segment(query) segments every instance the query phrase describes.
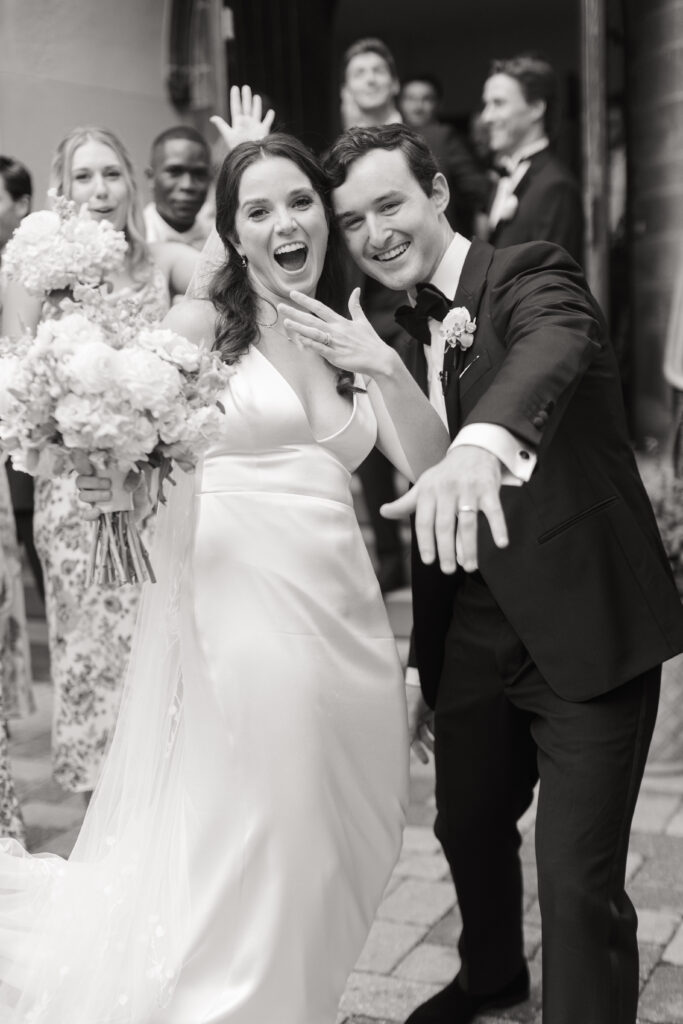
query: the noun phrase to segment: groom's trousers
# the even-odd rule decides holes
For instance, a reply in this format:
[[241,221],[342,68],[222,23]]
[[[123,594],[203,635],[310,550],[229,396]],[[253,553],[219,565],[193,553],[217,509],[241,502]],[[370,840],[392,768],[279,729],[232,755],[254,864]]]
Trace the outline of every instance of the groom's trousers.
[[625,891],[626,859],[631,822],[656,717],[661,665],[596,699],[574,703],[560,698],[543,679],[478,573],[464,578],[458,588],[435,711],[435,744],[437,819],[435,829],[451,867],[463,921],[459,947],[462,963],[460,983],[473,994],[492,992],[506,985],[520,970],[524,960],[522,922],[524,900],[518,819],[531,804],[535,782],[540,779],[536,824],[538,894],[542,924],[543,1022],[549,1024],[635,1024],[638,993],[638,957],[635,910]]

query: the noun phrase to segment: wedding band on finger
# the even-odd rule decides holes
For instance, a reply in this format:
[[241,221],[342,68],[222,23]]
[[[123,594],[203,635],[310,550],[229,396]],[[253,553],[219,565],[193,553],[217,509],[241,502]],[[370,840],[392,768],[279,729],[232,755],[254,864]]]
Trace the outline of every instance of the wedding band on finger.
[[332,342],[332,336],[328,333],[323,333],[321,340],[321,343],[326,346],[330,346]]
[[462,505],[457,508],[457,515],[468,514],[472,514],[477,512],[477,509],[475,507],[468,505]]

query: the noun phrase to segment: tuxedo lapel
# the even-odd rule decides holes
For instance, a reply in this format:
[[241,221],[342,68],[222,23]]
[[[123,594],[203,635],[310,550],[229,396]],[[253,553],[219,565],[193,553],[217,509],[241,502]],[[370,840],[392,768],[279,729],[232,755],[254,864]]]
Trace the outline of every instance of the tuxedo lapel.
[[529,158],[529,166],[526,172],[518,183],[513,193],[519,200],[522,197],[532,184],[534,179],[545,166],[550,158],[550,150],[547,148]]
[[[493,247],[487,243],[474,239],[464,262],[457,289],[452,304],[453,308],[464,306],[468,311],[472,320],[477,317],[482,295],[486,282],[488,272],[494,253]],[[445,389],[445,401],[451,435],[455,436],[460,426],[460,408],[459,379],[469,364],[477,358],[477,335],[475,331],[473,345],[465,351],[460,346],[448,347],[444,355],[443,372],[447,385]]]

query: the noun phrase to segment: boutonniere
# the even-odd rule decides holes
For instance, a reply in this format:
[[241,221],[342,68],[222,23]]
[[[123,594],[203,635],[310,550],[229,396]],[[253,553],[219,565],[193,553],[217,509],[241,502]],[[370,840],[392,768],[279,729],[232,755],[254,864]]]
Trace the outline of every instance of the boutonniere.
[[507,221],[512,220],[517,211],[519,202],[517,197],[513,192],[504,198],[499,211],[499,221]]
[[445,345],[453,348],[457,346],[465,350],[472,346],[476,329],[476,318],[472,320],[466,307],[455,307],[448,312],[443,321],[440,333]]

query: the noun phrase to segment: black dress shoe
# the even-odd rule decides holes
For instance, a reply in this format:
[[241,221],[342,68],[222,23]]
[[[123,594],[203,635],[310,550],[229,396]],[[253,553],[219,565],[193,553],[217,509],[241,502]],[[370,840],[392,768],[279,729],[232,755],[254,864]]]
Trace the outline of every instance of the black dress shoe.
[[461,988],[457,976],[448,986],[420,1006],[410,1015],[404,1024],[469,1024],[479,1014],[489,1010],[507,1008],[528,999],[530,989],[528,968],[525,964],[518,974],[506,986],[495,992],[486,994],[469,994]]

